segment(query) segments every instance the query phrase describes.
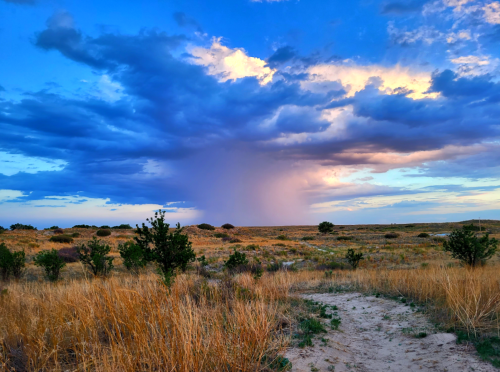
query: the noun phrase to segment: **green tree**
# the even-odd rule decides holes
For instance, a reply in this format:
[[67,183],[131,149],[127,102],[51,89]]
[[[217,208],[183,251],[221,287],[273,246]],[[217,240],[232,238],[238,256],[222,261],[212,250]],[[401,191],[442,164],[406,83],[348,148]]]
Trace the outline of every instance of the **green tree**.
[[225,261],[224,265],[227,269],[231,270],[235,269],[240,266],[248,264],[248,261],[245,253],[241,253],[234,249],[234,253],[230,255],[227,261]]
[[0,246],[0,275],[3,281],[7,281],[11,273],[12,265],[12,254],[5,244],[6,243],[1,243]]
[[349,248],[345,257],[351,266],[355,269],[359,266],[359,262],[363,259],[363,253],[355,253],[354,249],[350,248],[350,250]]
[[148,218],[147,221],[151,226],[150,228],[143,223],[141,228],[137,225],[135,241],[142,250],[146,261],[154,261],[158,266],[160,272],[164,279],[165,283],[171,284],[177,268],[184,272],[187,268],[188,264],[194,261],[196,256],[192,248],[192,244],[187,235],[182,233],[183,230],[178,223],[174,232],[170,232],[169,228],[169,224],[165,222],[165,211],[159,210],[152,218]]
[[449,237],[449,240],[444,242],[443,245],[445,251],[450,252],[453,258],[458,259],[467,265],[474,267],[484,262],[492,257],[496,253],[498,246],[498,240],[494,238],[490,239],[488,232],[479,238],[476,233],[473,225],[466,226],[453,230]]
[[139,245],[136,244],[132,241],[128,241],[123,244],[119,244],[118,249],[119,253],[123,260],[123,264],[127,269],[136,273],[147,265],[148,262],[144,256],[144,252]]
[[94,276],[106,276],[110,272],[113,267],[113,260],[114,258],[107,256],[111,249],[109,245],[100,243],[101,241],[94,236],[87,244],[83,244],[76,248],[79,258],[79,260],[88,266],[92,272]]
[[34,260],[34,264],[43,268],[45,271],[47,278],[51,281],[56,281],[59,279],[60,273],[62,269],[66,265],[64,261],[58,254],[57,250],[53,249],[49,250],[44,250],[40,252],[35,256]]
[[318,226],[318,229],[320,233],[325,234],[329,233],[333,231],[334,224],[330,222],[324,221],[325,222],[321,222]]

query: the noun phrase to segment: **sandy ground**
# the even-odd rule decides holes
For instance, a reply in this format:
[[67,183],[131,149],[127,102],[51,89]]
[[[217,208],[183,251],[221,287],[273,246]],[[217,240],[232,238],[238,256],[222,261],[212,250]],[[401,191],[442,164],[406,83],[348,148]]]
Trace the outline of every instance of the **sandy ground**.
[[[300,372],[331,371],[460,371],[499,371],[477,357],[474,348],[456,344],[456,336],[448,333],[435,333],[434,328],[424,316],[410,307],[396,301],[353,293],[347,294],[319,294],[307,295],[303,297],[328,305],[336,305],[338,309],[337,313],[341,320],[340,330],[332,330],[327,326],[328,333],[316,336],[313,341],[314,346],[303,348],[294,347],[288,350],[286,356],[293,364],[292,371]],[[426,332],[427,336],[421,339],[414,336],[421,332]],[[329,323],[330,319],[325,319],[323,323]],[[329,340],[321,342],[321,338]]]

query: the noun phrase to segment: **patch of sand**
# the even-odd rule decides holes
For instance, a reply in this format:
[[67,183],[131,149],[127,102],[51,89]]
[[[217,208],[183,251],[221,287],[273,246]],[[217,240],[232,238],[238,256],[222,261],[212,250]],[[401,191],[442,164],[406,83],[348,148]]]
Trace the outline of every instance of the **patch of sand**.
[[[455,371],[498,371],[494,367],[478,358],[473,347],[456,344],[456,336],[448,333],[432,334],[434,328],[423,314],[414,311],[411,307],[396,301],[353,293],[344,294],[320,294],[306,295],[302,297],[328,305],[336,305],[341,322],[339,330],[332,330],[328,327],[328,334],[319,335],[313,340],[314,346],[303,348],[293,347],[287,351],[286,356],[293,364],[292,372],[331,371]],[[414,337],[421,332],[426,332],[429,336],[422,338]],[[321,341],[321,338],[329,339],[326,343]]]

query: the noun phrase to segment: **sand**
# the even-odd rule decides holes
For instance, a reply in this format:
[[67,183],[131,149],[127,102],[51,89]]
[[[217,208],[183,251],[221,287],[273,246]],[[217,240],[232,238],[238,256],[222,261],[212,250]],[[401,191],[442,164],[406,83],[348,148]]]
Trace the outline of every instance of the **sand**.
[[[320,294],[306,295],[302,297],[329,305],[336,305],[341,322],[339,330],[331,330],[328,325],[328,333],[318,335],[313,339],[314,346],[302,348],[295,346],[288,350],[286,356],[293,364],[292,371],[300,372],[305,371],[450,371],[499,371],[486,362],[480,360],[473,347],[456,343],[456,335],[448,333],[438,333],[425,316],[414,308],[394,300],[365,296],[358,293],[347,293],[345,294]],[[428,335],[420,339],[414,336],[422,331]],[[324,319],[324,323],[329,324],[330,319]],[[325,343],[321,338],[328,339]]]

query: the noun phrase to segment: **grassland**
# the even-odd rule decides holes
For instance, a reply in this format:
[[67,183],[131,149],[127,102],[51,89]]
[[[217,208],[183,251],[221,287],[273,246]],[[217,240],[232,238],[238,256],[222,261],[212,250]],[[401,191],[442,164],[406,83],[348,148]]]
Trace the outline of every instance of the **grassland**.
[[[196,263],[187,273],[178,276],[173,286],[168,289],[158,281],[154,266],[137,275],[129,274],[123,266],[117,250],[118,245],[134,237],[133,230],[113,230],[112,236],[101,238],[113,247],[111,254],[115,259],[115,269],[109,279],[93,279],[79,262],[69,263],[57,284],[47,283],[40,268],[32,264],[33,255],[44,249],[69,247],[88,241],[97,231],[90,229],[65,229],[65,233],[80,233],[72,244],[50,242],[53,231],[10,231],[0,234],[0,240],[13,250],[25,250],[28,264],[23,279],[0,284],[0,366],[6,369],[37,371],[236,371],[279,370],[283,351],[292,343],[297,321],[309,311],[295,296],[300,293],[313,292],[358,291],[408,299],[418,304],[439,327],[479,336],[500,336],[500,262],[498,254],[485,266],[473,270],[463,267],[442,250],[442,235],[463,224],[448,223],[442,224],[372,225],[335,226],[333,234],[318,234],[316,226],[248,227],[210,231],[191,226],[185,229],[198,256],[204,255],[210,266],[201,271]],[[223,271],[223,263],[235,249],[244,252],[251,262],[258,262],[270,270],[256,280],[250,272],[231,276]],[[344,257],[349,247],[366,255],[357,271],[351,270]],[[500,221],[482,221],[482,228],[500,239]],[[389,232],[397,232],[398,238],[385,238]],[[228,238],[217,238],[214,234],[229,234]],[[417,237],[422,231],[431,235],[424,238]],[[275,271],[284,262],[288,269]]]

